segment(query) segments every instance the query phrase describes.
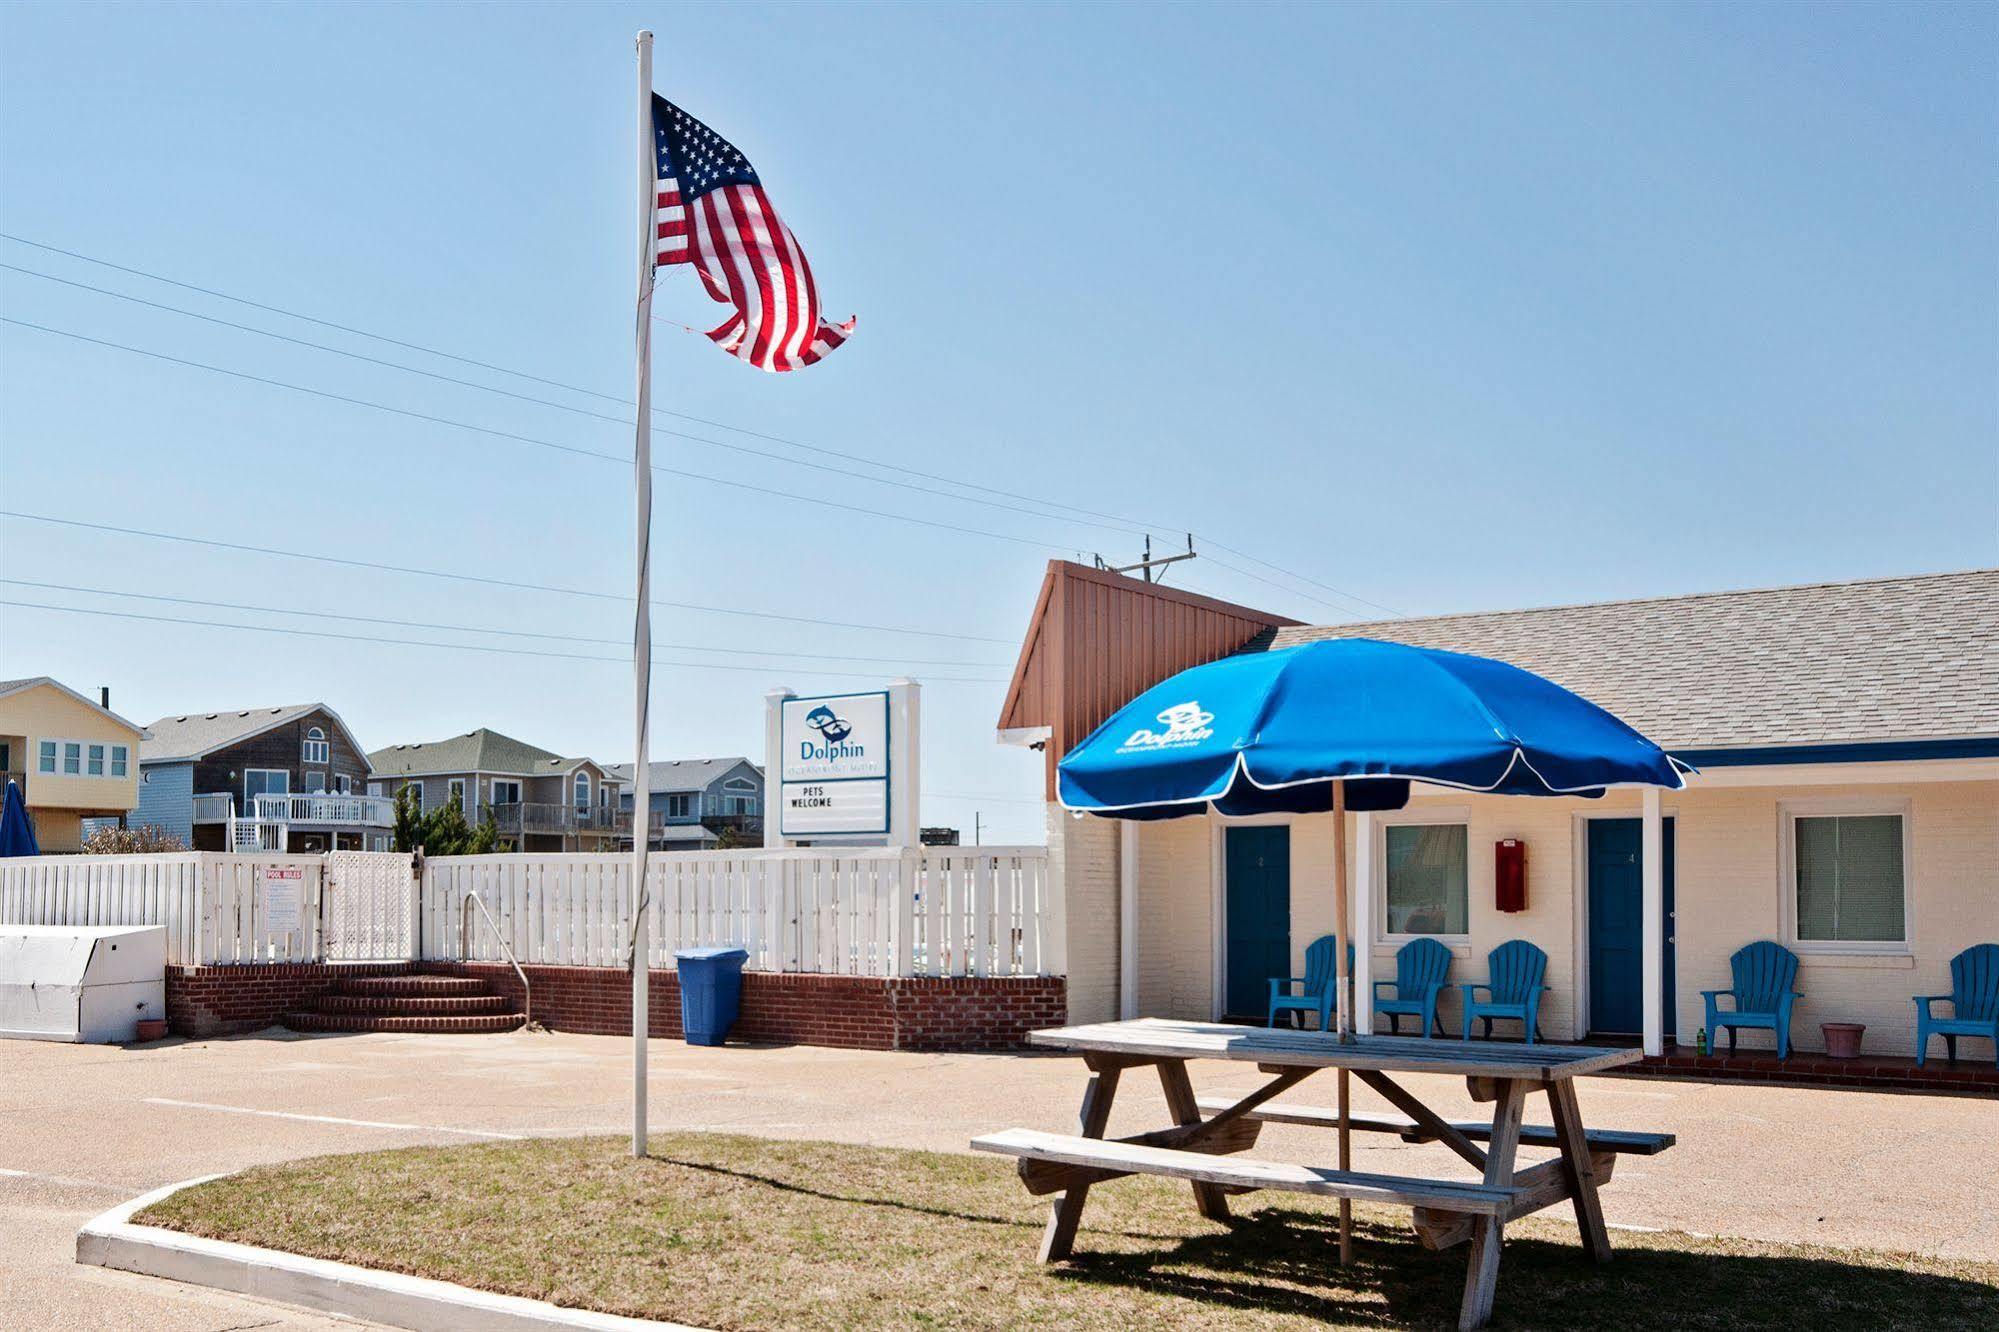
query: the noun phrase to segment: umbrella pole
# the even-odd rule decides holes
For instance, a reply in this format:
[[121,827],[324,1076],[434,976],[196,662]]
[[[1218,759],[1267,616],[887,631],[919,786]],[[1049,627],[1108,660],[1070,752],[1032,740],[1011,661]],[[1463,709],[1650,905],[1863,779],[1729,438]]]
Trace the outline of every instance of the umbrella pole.
[[[1332,782],[1332,803],[1334,838],[1335,976],[1339,1039],[1343,1043],[1353,1041],[1353,1000],[1348,952],[1351,930],[1347,859],[1346,798],[1343,779]],[[1350,1073],[1346,1068],[1337,1069],[1338,1165],[1341,1171],[1351,1170]],[[1350,1199],[1340,1199],[1340,1262],[1343,1267],[1352,1263],[1352,1211]]]

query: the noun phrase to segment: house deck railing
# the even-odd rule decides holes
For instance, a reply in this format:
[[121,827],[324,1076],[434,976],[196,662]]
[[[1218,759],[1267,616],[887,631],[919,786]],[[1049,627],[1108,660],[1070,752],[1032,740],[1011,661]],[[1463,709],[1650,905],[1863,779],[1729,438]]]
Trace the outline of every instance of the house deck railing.
[[631,824],[630,812],[602,807],[581,808],[559,803],[510,802],[486,806],[500,834],[593,832],[612,833],[629,831]]
[[195,823],[231,822],[250,823],[270,823],[389,828],[394,824],[394,801],[385,797],[339,793],[261,794],[253,798],[239,817],[234,796],[229,793],[206,793],[193,796]]

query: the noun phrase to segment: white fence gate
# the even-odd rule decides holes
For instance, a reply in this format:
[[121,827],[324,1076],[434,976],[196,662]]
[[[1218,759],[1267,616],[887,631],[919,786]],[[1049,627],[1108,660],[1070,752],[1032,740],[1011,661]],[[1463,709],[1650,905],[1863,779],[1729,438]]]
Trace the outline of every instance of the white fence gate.
[[415,959],[419,880],[412,870],[412,857],[406,853],[339,851],[325,855],[325,889],[321,904],[324,961],[397,961]]

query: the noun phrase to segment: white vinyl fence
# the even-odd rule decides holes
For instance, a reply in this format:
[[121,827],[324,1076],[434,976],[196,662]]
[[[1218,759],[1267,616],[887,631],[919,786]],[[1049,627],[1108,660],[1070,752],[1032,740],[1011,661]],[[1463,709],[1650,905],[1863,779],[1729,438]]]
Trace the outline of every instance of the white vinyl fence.
[[[718,945],[743,947],[751,970],[869,976],[1044,975],[1052,970],[1045,849],[1040,847],[673,852],[649,857],[651,966],[669,966],[677,949]],[[437,859],[427,863],[422,935],[425,957],[460,957],[461,935],[470,935],[462,954],[469,960],[501,960],[503,937],[520,963],[627,966],[633,913],[629,855],[501,855]],[[468,894],[485,907],[485,914],[464,907]]]
[[[137,924],[165,926],[169,965],[319,961],[323,955],[319,910],[324,884],[323,856],[186,852],[154,855],[96,856],[74,855],[0,859],[0,924],[114,925]],[[297,929],[274,930],[267,916],[266,872],[279,869],[293,871],[299,907]]]
[[[515,854],[430,859],[419,883],[405,854],[340,852],[327,855],[188,853],[141,856],[60,856],[0,861],[0,924],[160,924],[167,927],[169,964],[399,960],[501,960],[508,949],[521,964],[628,966],[633,907],[629,855]],[[1061,974],[1062,959],[1042,847],[940,848],[661,853],[649,858],[651,966],[669,967],[676,949],[712,945],[743,946],[751,969],[863,976],[997,976]],[[271,889],[297,887],[298,928],[273,928]]]

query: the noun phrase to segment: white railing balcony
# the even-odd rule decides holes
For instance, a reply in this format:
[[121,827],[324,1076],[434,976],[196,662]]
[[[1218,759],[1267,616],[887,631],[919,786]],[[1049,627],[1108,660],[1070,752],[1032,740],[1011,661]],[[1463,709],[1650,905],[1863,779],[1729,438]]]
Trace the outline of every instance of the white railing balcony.
[[198,823],[226,822],[232,818],[234,813],[234,797],[227,793],[194,794],[194,821]]
[[308,794],[260,794],[253,801],[252,817],[258,821],[351,826],[392,827],[394,822],[394,802],[388,797],[333,793],[312,793]]

